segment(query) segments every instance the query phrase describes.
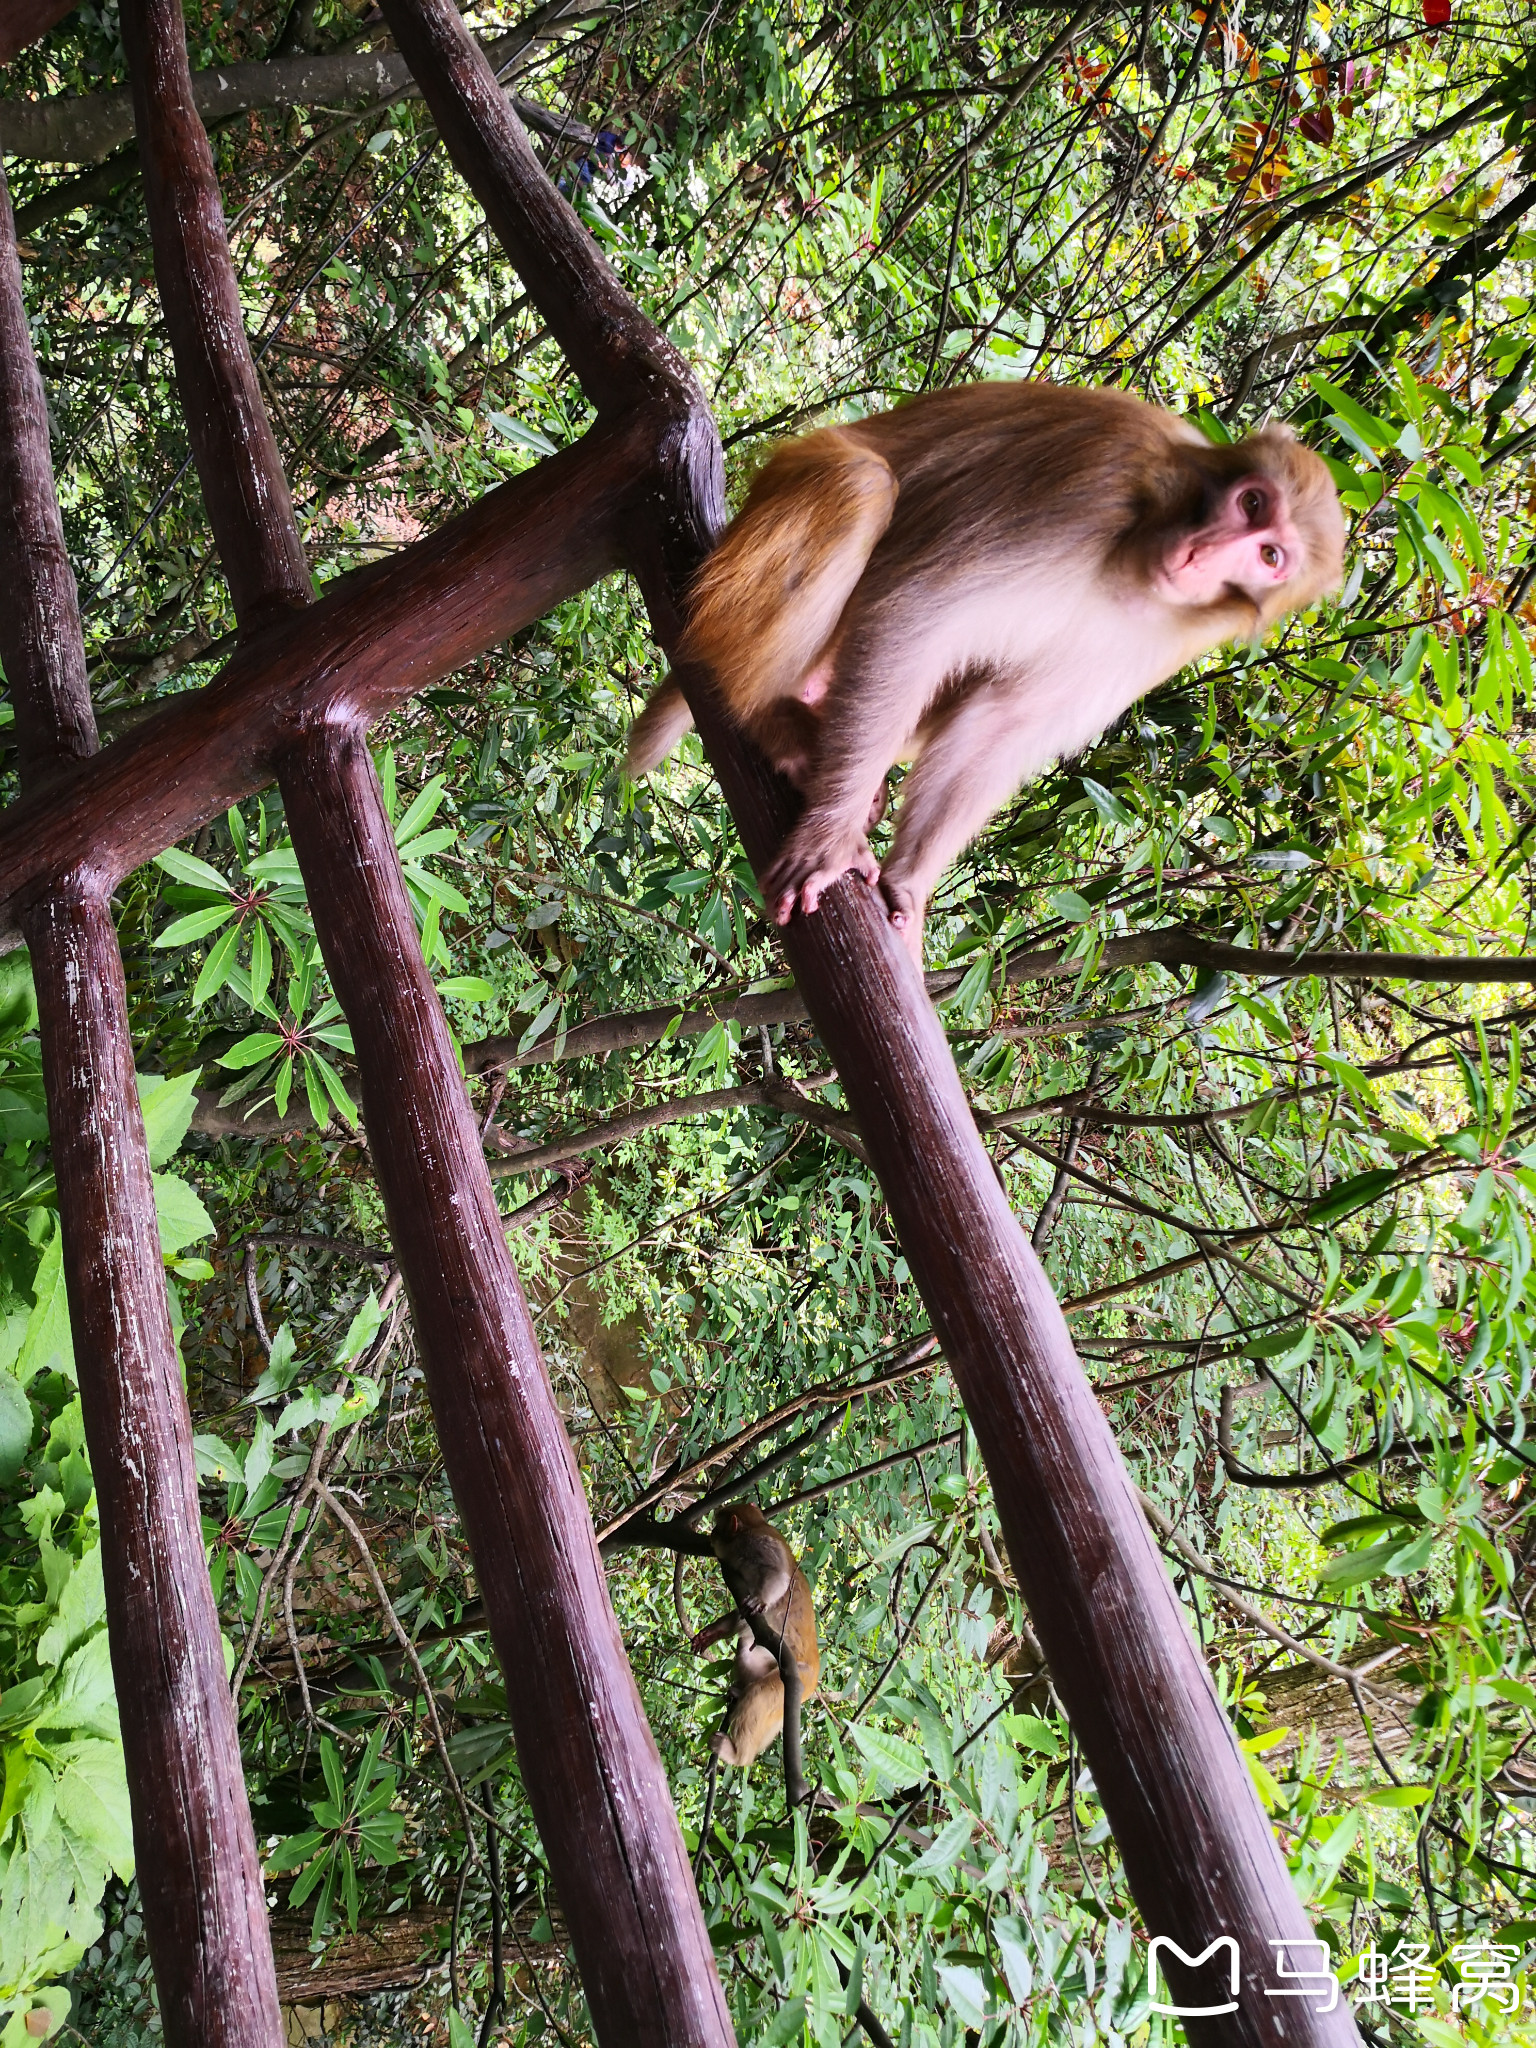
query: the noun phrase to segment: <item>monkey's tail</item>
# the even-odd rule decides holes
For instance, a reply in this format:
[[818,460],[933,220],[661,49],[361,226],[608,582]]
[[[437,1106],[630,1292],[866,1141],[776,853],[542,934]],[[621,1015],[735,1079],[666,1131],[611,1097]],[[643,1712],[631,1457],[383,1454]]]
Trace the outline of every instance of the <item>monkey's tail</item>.
[[693,717],[676,679],[670,675],[656,690],[630,729],[627,747],[626,764],[629,774],[638,780],[668,756],[693,723]]

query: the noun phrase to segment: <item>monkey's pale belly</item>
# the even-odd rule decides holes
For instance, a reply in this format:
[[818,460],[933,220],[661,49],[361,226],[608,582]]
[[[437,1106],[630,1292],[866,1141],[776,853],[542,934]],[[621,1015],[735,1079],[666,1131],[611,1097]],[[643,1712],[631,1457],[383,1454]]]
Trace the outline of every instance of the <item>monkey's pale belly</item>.
[[1039,744],[1032,747],[1024,773],[1031,776],[1054,760],[1073,758],[1091,744],[1132,705],[1164,679],[1160,676],[1147,677],[1144,670],[1127,682],[1123,669],[1119,675],[1102,673],[1075,678],[1071,683],[1041,691],[1039,698],[1028,692],[1024,700],[1026,723]]

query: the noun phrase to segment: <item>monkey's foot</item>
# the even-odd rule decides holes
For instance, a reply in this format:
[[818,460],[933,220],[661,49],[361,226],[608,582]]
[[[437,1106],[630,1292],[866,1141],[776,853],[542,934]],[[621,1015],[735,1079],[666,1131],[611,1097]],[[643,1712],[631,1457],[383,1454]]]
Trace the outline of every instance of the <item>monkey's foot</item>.
[[872,887],[880,880],[880,867],[862,834],[853,840],[839,844],[829,843],[825,836],[805,836],[797,829],[761,879],[764,899],[772,920],[781,927],[787,925],[797,906],[809,914],[818,908],[822,895],[847,872],[854,872]]
[[898,931],[904,944],[921,970],[923,963],[923,941],[926,899],[912,888],[887,872],[882,875],[879,885],[887,906],[890,924]]

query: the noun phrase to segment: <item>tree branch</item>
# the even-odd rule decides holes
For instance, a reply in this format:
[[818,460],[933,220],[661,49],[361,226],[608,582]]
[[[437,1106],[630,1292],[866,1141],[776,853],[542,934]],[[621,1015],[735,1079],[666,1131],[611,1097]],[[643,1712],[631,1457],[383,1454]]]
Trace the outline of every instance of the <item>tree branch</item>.
[[[1271,980],[1313,977],[1344,980],[1396,979],[1455,985],[1505,983],[1536,985],[1536,955],[1447,955],[1360,951],[1311,952],[1304,950],[1254,948],[1219,942],[1181,925],[1110,939],[1099,956],[1100,971],[1143,965],[1213,969]],[[493,1036],[463,1047],[466,1072],[477,1073],[630,1050],[655,1043],[670,1029],[672,1038],[700,1036],[719,1021],[735,1021],[747,1029],[801,1021],[807,1013],[798,989],[787,988],[726,996],[697,1009],[668,1005],[592,1018],[519,1051],[519,1041],[508,1035]],[[1015,953],[1005,962],[1004,979],[1009,985],[1079,975],[1083,961],[1063,948],[1044,948]],[[937,1001],[958,986],[963,969],[932,973],[924,979],[929,995]]]
[[[421,97],[404,58],[394,51],[339,50],[212,67],[192,74],[194,105],[206,126],[249,111]],[[134,138],[134,115],[130,90],[124,86],[98,93],[33,100],[0,100],[0,148],[8,155],[36,161],[95,164]],[[550,0],[518,28],[483,46],[492,68],[499,72],[576,19],[588,19],[610,11],[600,0]],[[552,137],[590,147],[596,136],[586,125],[514,96],[513,103],[523,122]]]
[[801,1083],[766,1081],[661,1101],[587,1129],[499,1160],[491,1169],[494,1178],[518,1177],[555,1166],[677,1120],[745,1106],[771,1107],[803,1119],[827,1131],[862,1160],[867,1158],[855,1127],[845,1115],[811,1101],[801,1090],[829,1085],[837,1077],[825,1074]]
[[1403,1645],[1397,1644],[1354,1668],[1338,1663],[1312,1648],[1266,1615],[1263,1611],[1223,1581],[1199,1550],[1179,1533],[1174,1523],[1146,1493],[1136,1488],[1137,1498],[1150,1525],[1211,1587],[1216,1597],[1267,1637],[1334,1678],[1342,1680],[1354,1690],[1367,1674],[1399,1655]]

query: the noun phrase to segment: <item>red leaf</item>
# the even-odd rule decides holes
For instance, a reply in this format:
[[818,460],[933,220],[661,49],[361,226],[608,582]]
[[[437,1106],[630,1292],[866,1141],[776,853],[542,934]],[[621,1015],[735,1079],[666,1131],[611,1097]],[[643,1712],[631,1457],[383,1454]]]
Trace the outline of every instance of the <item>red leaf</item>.
[[1436,29],[1442,28],[1450,22],[1452,14],[1451,0],[1422,0],[1422,10],[1424,21],[1429,28]]
[[1333,110],[1325,105],[1308,110],[1301,115],[1298,124],[1299,132],[1309,140],[1326,148],[1333,140],[1335,129]]

